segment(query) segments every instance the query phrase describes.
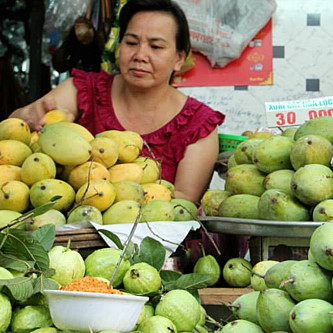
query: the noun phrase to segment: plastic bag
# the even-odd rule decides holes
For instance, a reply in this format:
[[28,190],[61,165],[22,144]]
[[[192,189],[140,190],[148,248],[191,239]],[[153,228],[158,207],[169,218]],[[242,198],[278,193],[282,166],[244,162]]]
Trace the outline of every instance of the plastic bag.
[[66,0],[47,0],[46,3],[45,21],[44,28],[47,31],[52,31],[56,29],[68,32],[76,19],[86,13],[88,5],[90,0],[74,0],[70,1]]
[[183,9],[187,17],[190,29],[192,49],[205,55],[209,60],[212,66],[223,67],[231,61],[238,58],[254,36],[262,29],[271,17],[277,7],[275,0],[175,0]]

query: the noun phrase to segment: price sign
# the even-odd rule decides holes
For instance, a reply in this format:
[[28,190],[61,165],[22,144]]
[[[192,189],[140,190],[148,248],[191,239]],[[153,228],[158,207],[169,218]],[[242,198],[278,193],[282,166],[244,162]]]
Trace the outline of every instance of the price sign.
[[321,98],[318,98],[306,100],[282,101],[276,102],[266,102],[265,104],[267,123],[267,127],[289,127],[302,125],[305,122],[314,118],[326,116],[333,116],[333,97],[325,97]]

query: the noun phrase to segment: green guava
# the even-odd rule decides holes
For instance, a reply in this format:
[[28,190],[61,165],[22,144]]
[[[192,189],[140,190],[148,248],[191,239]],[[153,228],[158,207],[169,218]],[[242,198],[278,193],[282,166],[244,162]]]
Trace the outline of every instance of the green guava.
[[204,326],[206,322],[206,317],[207,313],[205,309],[201,304],[200,307],[200,318],[197,324],[197,325],[202,326]]
[[11,328],[13,332],[17,332],[21,330],[31,330],[36,328],[47,327],[54,325],[53,324],[49,311],[48,307],[40,305],[29,305],[22,308],[16,308],[13,314],[13,317],[11,323]]
[[249,321],[240,319],[239,319],[232,321],[225,325],[223,328],[222,332],[225,333],[264,333],[260,326]]
[[148,294],[153,292],[157,292],[161,287],[162,284],[160,275],[157,269],[145,262],[141,262],[133,265],[129,268],[124,276],[123,281],[124,286],[126,290],[130,293],[139,295]]
[[0,293],[0,332],[5,332],[9,326],[11,321],[12,315],[12,307],[11,303],[9,299],[6,295]]
[[[89,255],[87,257],[84,262],[86,267],[86,275],[96,277],[102,277],[110,281],[116,265],[122,251],[117,249],[111,248],[103,248],[94,251]],[[118,287],[122,283],[124,275],[130,267],[130,263],[127,259],[123,258],[117,273],[113,282],[113,287]]]
[[90,205],[81,205],[73,210],[70,214],[67,219],[67,223],[69,223],[91,221],[98,224],[103,224],[103,220],[101,211],[95,207]]
[[192,331],[197,324],[200,319],[200,304],[192,294],[185,290],[175,289],[168,292],[162,296],[160,300],[155,309],[155,314],[158,315],[163,316],[169,319],[174,323],[176,327],[179,332],[184,331]]
[[41,327],[43,328],[39,328],[30,332],[31,333],[55,333],[59,331],[54,327]]
[[[3,267],[0,267],[0,279],[10,279],[14,278],[13,274],[10,271]],[[0,285],[0,291],[2,290],[3,286]]]
[[139,332],[146,333],[177,333],[177,329],[174,323],[169,319],[165,317],[157,315],[155,315],[143,321],[143,323],[139,325],[138,330]]
[[251,277],[252,267],[251,263],[243,258],[230,258],[226,263],[223,268],[222,274],[224,279],[229,286],[236,287],[247,287],[250,283]]
[[59,245],[52,248],[49,252],[49,267],[55,269],[56,273],[51,277],[56,281],[62,285],[66,285],[70,283],[75,280],[83,277],[85,273],[85,264],[83,259],[80,253],[63,246]]
[[206,255],[204,256],[199,258],[195,264],[193,270],[194,273],[205,274],[209,275],[211,277],[208,285],[211,286],[215,285],[219,280],[220,279],[221,271],[220,267],[215,257],[211,255]]
[[137,327],[145,320],[153,316],[154,316],[154,311],[155,313],[154,307],[150,304],[144,304],[144,306],[143,306],[139,317],[136,324],[137,326],[135,327]]

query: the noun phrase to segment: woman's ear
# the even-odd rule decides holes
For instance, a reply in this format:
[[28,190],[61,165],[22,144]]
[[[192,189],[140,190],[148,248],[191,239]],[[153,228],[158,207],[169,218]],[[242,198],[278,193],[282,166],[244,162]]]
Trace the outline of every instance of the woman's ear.
[[181,71],[180,70],[182,67],[184,63],[186,58],[186,54],[185,51],[180,51],[182,52],[177,52],[177,58],[173,69],[174,69],[175,72]]

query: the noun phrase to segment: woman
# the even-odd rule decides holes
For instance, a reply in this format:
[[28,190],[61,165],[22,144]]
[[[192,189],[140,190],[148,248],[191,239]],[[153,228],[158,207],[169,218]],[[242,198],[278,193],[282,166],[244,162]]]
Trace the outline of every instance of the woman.
[[218,143],[217,126],[223,122],[225,116],[198,101],[181,93],[169,84],[174,73],[180,70],[190,50],[190,45],[188,24],[184,14],[177,4],[170,0],[130,0],[123,8],[120,15],[120,49],[119,60],[120,74],[111,76],[105,73],[87,73],[73,69],[73,77],[63,82],[45,96],[33,103],[12,113],[10,117],[18,117],[27,121],[33,129],[41,129],[45,112],[55,109],[66,110],[71,120],[75,121],[84,126],[94,134],[110,129],[121,130],[130,130],[138,132],[149,145],[143,149],[143,156],[153,156],[162,162],[162,178],[174,183],[176,197],[198,202],[209,184],[218,152]]

